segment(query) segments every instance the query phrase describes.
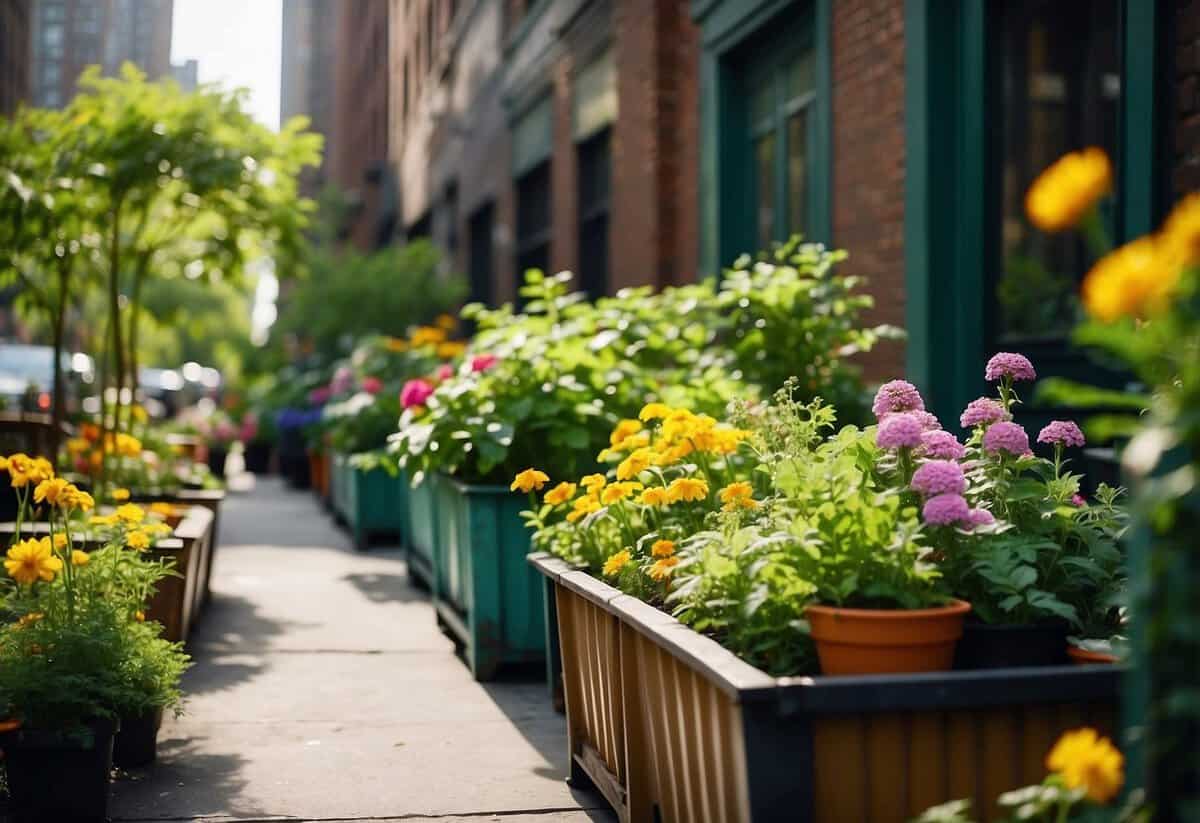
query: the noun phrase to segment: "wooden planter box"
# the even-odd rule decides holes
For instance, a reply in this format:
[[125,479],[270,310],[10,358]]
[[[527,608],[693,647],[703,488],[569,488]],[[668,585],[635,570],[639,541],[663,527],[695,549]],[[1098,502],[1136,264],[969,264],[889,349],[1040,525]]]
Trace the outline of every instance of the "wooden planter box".
[[477,681],[492,679],[502,665],[540,663],[545,658],[545,622],[541,582],[524,560],[529,550],[529,533],[519,515],[527,505],[527,500],[503,487],[466,485],[444,475],[433,478],[436,520],[433,582],[432,591],[439,622],[463,649],[464,655]]
[[401,506],[404,481],[381,468],[366,470],[353,466],[349,456],[335,454],[332,483],[339,513],[352,534],[355,550],[364,550],[373,535],[401,536],[404,513]]
[[330,496],[331,467],[329,455],[324,452],[308,451],[309,482],[314,492],[322,501],[329,502]]
[[210,533],[208,539],[202,542],[200,551],[198,583],[196,587],[196,613],[203,611],[211,597],[210,586],[214,559],[217,548],[220,520],[220,511],[227,492],[223,489],[181,489],[170,493],[146,491],[134,491],[131,500],[140,504],[148,504],[154,502],[168,502],[176,505],[200,507],[210,512],[212,516],[208,526]]
[[427,477],[420,483],[414,486],[410,484],[406,476],[405,481],[409,515],[409,534],[406,543],[406,554],[408,573],[415,584],[432,592],[434,571],[434,549],[436,541],[436,496],[434,490],[434,481]]
[[1043,779],[1045,755],[1062,731],[1088,724],[1112,735],[1121,670],[1111,666],[1080,666],[876,676],[772,678],[663,612],[549,556],[537,554],[529,560],[544,576],[549,635],[559,648],[550,665],[562,664],[572,779],[594,783],[623,821],[793,821],[903,823],[936,803],[968,796],[984,821],[1000,817],[994,802],[999,793]]

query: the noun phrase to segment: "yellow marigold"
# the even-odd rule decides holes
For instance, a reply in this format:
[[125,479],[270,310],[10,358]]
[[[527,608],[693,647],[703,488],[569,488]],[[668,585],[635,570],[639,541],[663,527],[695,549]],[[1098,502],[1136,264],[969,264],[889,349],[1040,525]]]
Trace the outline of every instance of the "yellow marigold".
[[167,524],[162,522],[150,522],[141,526],[140,529],[149,535],[165,535],[170,533],[174,530]]
[[711,434],[712,441],[707,450],[720,454],[730,454],[736,451],[740,443],[750,434],[746,431],[735,429],[715,429]]
[[669,406],[663,403],[653,402],[644,406],[639,413],[639,419],[642,421],[648,421],[667,417],[674,410]]
[[163,517],[169,517],[175,514],[175,506],[168,502],[159,501],[150,503],[149,508],[150,513]]
[[1179,265],[1171,261],[1157,236],[1145,236],[1118,248],[1097,262],[1087,275],[1082,286],[1082,298],[1087,311],[1094,317],[1104,322],[1110,322],[1125,316],[1144,316],[1160,309],[1179,276]]
[[533,468],[529,468],[517,474],[510,486],[510,491],[519,491],[523,493],[528,493],[532,491],[539,490],[549,481],[548,475],[541,471]]
[[637,476],[643,471],[653,465],[658,454],[648,447],[638,448],[617,466],[616,475],[618,480],[626,480]]
[[130,548],[139,551],[144,551],[148,549],[151,542],[150,535],[143,530],[138,529],[130,532],[126,535],[126,545]]
[[407,350],[409,346],[408,342],[402,339],[391,337],[385,337],[384,344],[386,349],[393,352],[403,352]]
[[0,456],[0,471],[8,471],[9,463],[9,458],[6,456]]
[[601,493],[601,502],[605,505],[610,505],[619,501],[642,489],[642,483],[628,482],[617,482],[605,487]]
[[551,505],[559,505],[570,500],[575,496],[577,489],[576,484],[567,482],[561,482],[543,496],[544,502]]
[[461,356],[466,350],[466,343],[459,341],[446,341],[437,344],[435,352],[438,357],[444,359],[452,359]]
[[447,332],[452,331],[457,327],[458,319],[447,313],[442,313],[435,318],[434,325]]
[[632,558],[631,552],[626,548],[609,557],[605,562],[603,568],[603,572],[604,576],[613,576],[619,573],[624,566],[630,562]]
[[674,567],[680,562],[678,556],[671,556],[663,557],[652,564],[647,573],[654,581],[662,581],[668,578],[671,574]]
[[87,451],[91,448],[91,443],[87,440],[83,438],[72,438],[67,441],[67,446],[68,452],[72,455],[76,455],[81,454]]
[[10,576],[20,584],[30,585],[38,580],[49,582],[53,581],[57,572],[62,569],[62,561],[53,554],[51,543],[49,537],[33,538],[18,542],[8,549],[5,566]]
[[117,521],[115,515],[95,515],[90,518],[88,522],[90,526],[99,527],[107,527],[115,525]]
[[32,460],[26,455],[22,453],[17,453],[8,457],[7,464],[7,468],[10,474],[11,484],[13,488],[21,488],[27,485],[30,481],[29,473],[32,468]]
[[90,561],[90,555],[83,551],[75,549],[77,550],[72,550],[71,557],[71,561],[72,565],[77,567],[87,565]]
[[447,335],[445,331],[439,328],[427,326],[422,326],[414,330],[410,337],[410,344],[415,347],[430,345],[440,343],[446,340]]
[[142,444],[140,440],[132,436],[123,433],[119,433],[116,439],[116,450],[121,456],[128,457],[137,457],[141,455],[142,451]]
[[140,405],[134,405],[131,410],[133,418],[136,422],[143,423],[148,422],[148,414],[145,408]]
[[113,490],[112,497],[115,502],[122,503],[128,501],[130,498],[130,491],[125,488],[118,488]]
[[592,494],[606,486],[607,480],[604,475],[596,473],[584,476],[579,483]]
[[599,501],[594,498],[589,496],[580,498],[575,501],[572,511],[567,514],[566,518],[570,523],[575,523],[587,516],[597,511],[601,508]]
[[120,506],[115,510],[114,514],[117,520],[130,525],[136,525],[141,523],[145,517],[145,511],[139,505],[127,503]]
[[44,481],[54,478],[55,473],[52,463],[47,459],[43,457],[37,457],[32,459],[30,468],[28,474],[30,483],[39,484]]
[[63,478],[52,478],[39,482],[34,491],[34,502],[39,504],[45,502],[54,505],[58,504],[63,497],[65,491],[70,484]]
[[719,498],[723,504],[723,510],[732,511],[741,508],[755,508],[759,504],[752,498],[753,490],[752,485],[745,481],[738,481],[725,486],[719,493]]
[[1064,733],[1047,756],[1047,768],[1059,775],[1070,789],[1083,789],[1089,798],[1098,803],[1108,803],[1120,790],[1124,782],[1123,756],[1108,738],[1100,737],[1093,728],[1084,728]]
[[139,610],[134,613],[134,619],[138,622],[145,622],[146,618],[145,613],[141,610]]
[[649,435],[643,431],[629,436],[615,444],[613,448],[614,451],[624,453],[648,446],[650,441]]
[[663,487],[652,487],[644,490],[639,497],[637,502],[643,505],[652,506],[661,506],[665,505],[669,502],[667,489]]
[[641,431],[643,427],[640,421],[632,419],[622,419],[614,428],[610,434],[610,445],[615,446],[635,434]]
[[669,557],[675,553],[675,544],[672,540],[661,539],[654,542],[651,547],[651,555],[654,557]]
[[55,550],[60,550],[66,547],[67,543],[67,538],[66,534],[62,532],[58,532],[53,535],[52,544]]
[[78,509],[83,512],[89,512],[94,508],[95,504],[94,499],[90,493],[82,491],[72,484],[67,489],[64,494],[63,507],[67,509]]
[[703,500],[707,497],[709,490],[707,483],[703,480],[690,477],[679,477],[670,483],[667,490],[669,502],[690,501],[698,501]]
[[1164,223],[1162,231],[1163,240],[1169,250],[1171,258],[1186,266],[1200,263],[1200,193],[1193,193],[1179,202]]
[[1091,147],[1081,151],[1068,153],[1044,170],[1029,188],[1025,201],[1026,213],[1033,224],[1045,232],[1058,232],[1075,227],[1083,217],[1103,197],[1112,190],[1112,170],[1110,160],[1102,149]]

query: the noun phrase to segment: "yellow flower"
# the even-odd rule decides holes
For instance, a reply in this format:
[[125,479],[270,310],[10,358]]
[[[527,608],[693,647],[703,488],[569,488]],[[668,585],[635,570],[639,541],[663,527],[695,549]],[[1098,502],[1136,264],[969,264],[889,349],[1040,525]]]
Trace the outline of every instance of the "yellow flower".
[[32,469],[32,459],[23,453],[18,453],[9,456],[7,468],[10,474],[12,487],[19,488],[26,486],[30,481],[29,473]]
[[422,326],[414,330],[410,338],[410,342],[413,347],[418,347],[440,343],[446,340],[447,336],[445,331],[439,328],[427,326]]
[[569,522],[575,523],[600,509],[600,502],[594,498],[589,496],[580,498],[575,501],[572,511],[565,517]]
[[90,511],[95,507],[95,502],[91,494],[80,490],[72,484],[64,491],[62,507],[68,509],[72,509],[76,508],[84,512]]
[[460,356],[466,351],[466,343],[459,341],[445,341],[447,342],[438,343],[435,350],[436,355],[440,358],[445,359],[452,359]]
[[647,573],[654,581],[662,581],[666,579],[671,575],[673,568],[680,562],[678,557],[671,555],[672,556],[663,557],[652,564]]
[[549,479],[548,475],[541,471],[533,468],[529,468],[517,474],[510,486],[511,491],[518,491],[525,493],[541,489]]
[[49,537],[42,538],[33,538],[16,543],[8,550],[5,566],[10,576],[20,584],[29,585],[40,579],[50,583],[62,566],[61,560],[54,556]]
[[457,319],[453,316],[447,313],[442,313],[435,318],[434,324],[439,328],[447,332],[452,331],[457,327]]
[[657,453],[648,447],[644,447],[636,450],[617,466],[616,475],[618,480],[626,480],[637,476],[652,465],[657,457]]
[[667,417],[673,410],[665,404],[655,402],[644,405],[639,414],[639,419],[643,421],[647,421],[655,419],[661,419]]
[[1163,225],[1162,234],[1165,243],[1169,249],[1170,257],[1185,266],[1200,263],[1200,193],[1193,193],[1179,202],[1172,211]]
[[719,498],[723,504],[723,510],[732,511],[741,508],[755,509],[759,503],[752,499],[753,489],[751,483],[744,481],[738,481],[728,485],[719,491]]
[[44,614],[41,612],[29,612],[18,619],[18,626],[23,628],[44,618]]
[[386,337],[384,341],[385,348],[393,352],[403,352],[407,350],[409,346],[408,342],[402,339],[391,337]]
[[171,533],[173,530],[168,524],[161,522],[150,522],[141,526],[141,530],[150,535],[163,535]]
[[133,418],[136,422],[143,423],[148,422],[148,414],[145,408],[140,405],[134,405],[131,410]]
[[66,547],[67,543],[67,538],[66,534],[62,532],[59,532],[53,535],[53,546],[55,550],[60,550]]
[[170,517],[175,514],[175,509],[174,505],[168,502],[161,501],[153,502],[149,505],[149,510],[152,514],[163,517]]
[[1047,232],[1059,232],[1076,226],[1082,218],[1112,187],[1112,169],[1109,159],[1102,149],[1091,147],[1078,152],[1068,153],[1043,171],[1028,190],[1025,201],[1026,212],[1032,224]]
[[31,465],[28,471],[29,481],[35,484],[39,484],[54,477],[54,471],[53,466],[48,459],[41,457],[36,457],[31,461]]
[[1120,247],[1097,262],[1085,278],[1082,288],[1082,298],[1087,311],[1102,322],[1111,322],[1124,316],[1144,316],[1162,308],[1166,297],[1178,279],[1179,268],[1164,251],[1160,240],[1153,236],[1145,236]]
[[635,482],[618,482],[610,485],[603,489],[601,493],[601,502],[605,505],[609,505],[625,498],[642,488],[642,484]]
[[117,522],[114,515],[94,515],[88,520],[90,526],[103,527],[113,526]]
[[551,505],[558,505],[572,499],[575,495],[577,488],[576,484],[567,482],[561,482],[543,496],[544,502]]
[[660,558],[672,556],[675,552],[675,544],[672,540],[661,539],[654,542],[651,547],[651,556]]
[[1124,779],[1122,754],[1114,747],[1109,739],[1100,737],[1094,729],[1084,728],[1064,733],[1047,756],[1047,768],[1060,776],[1067,787],[1073,789],[1083,789],[1091,800],[1101,804],[1106,803],[1116,795],[1122,787]]
[[584,476],[579,483],[590,493],[596,493],[606,485],[607,481],[604,475],[596,473]]
[[667,489],[663,487],[652,487],[644,490],[638,499],[638,503],[649,506],[660,506],[665,505],[669,502]]
[[127,503],[120,506],[115,510],[114,514],[117,520],[129,525],[136,525],[141,523],[145,517],[145,512],[139,505]]
[[90,561],[90,556],[85,552],[78,550],[73,550],[71,556],[72,565],[77,567],[87,565]]
[[115,502],[122,503],[128,501],[130,497],[130,493],[128,489],[124,488],[116,488],[112,493],[112,497]]
[[642,424],[638,420],[628,419],[623,419],[615,426],[610,435],[610,445],[615,446],[635,434],[642,430]]
[[730,454],[736,451],[742,440],[749,436],[749,432],[736,429],[715,429],[711,434],[712,441],[707,450],[720,454]]
[[150,537],[144,530],[133,530],[126,537],[126,544],[128,547],[138,551],[144,551],[148,549],[150,545]]
[[141,441],[134,437],[120,432],[116,437],[116,450],[121,456],[130,457],[137,457],[141,455],[142,451],[142,446]]
[[67,448],[69,453],[73,455],[81,454],[87,451],[91,448],[91,443],[87,440],[83,438],[72,438],[67,441]]
[[603,568],[603,572],[604,576],[613,576],[619,573],[622,568],[631,561],[632,557],[631,553],[628,549],[624,549],[609,557],[605,562]]
[[703,480],[689,477],[681,477],[672,481],[667,489],[668,501],[672,503],[682,501],[698,501],[703,500],[707,497],[709,490],[707,483]]
[[8,471],[9,465],[9,458],[6,456],[0,456],[0,471]]
[[63,497],[65,491],[69,485],[68,481],[62,478],[52,478],[40,482],[36,487],[34,491],[34,502],[39,504],[44,502],[48,502],[52,505],[58,504]]
[[144,611],[139,610],[134,613],[134,619],[138,622],[145,622],[146,618]]

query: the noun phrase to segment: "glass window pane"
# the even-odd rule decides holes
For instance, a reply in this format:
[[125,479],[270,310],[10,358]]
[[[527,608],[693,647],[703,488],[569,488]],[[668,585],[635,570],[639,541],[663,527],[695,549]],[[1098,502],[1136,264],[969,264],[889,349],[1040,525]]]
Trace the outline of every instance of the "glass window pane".
[[803,52],[788,62],[784,69],[785,101],[789,103],[814,91],[815,87],[815,55],[812,49]]
[[750,106],[750,124],[753,131],[758,131],[772,128],[774,124],[775,108],[775,83],[771,82],[771,78],[765,75],[760,78],[758,83],[752,86]]
[[997,275],[997,304],[996,331],[999,339],[1062,339],[1068,334],[1076,315],[1077,284],[1091,260],[1077,232],[1051,235],[1033,229],[1024,215],[1024,196],[1037,174],[1066,152],[1097,145],[1116,159],[1119,93],[1118,0],[1016,0],[999,5],[1004,47],[1000,64],[1002,141],[1001,180],[1001,268]]
[[760,248],[767,248],[775,237],[775,133],[769,133],[755,142],[756,186],[755,198],[756,204],[757,235]]
[[804,233],[808,220],[808,185],[807,178],[808,148],[808,110],[801,110],[789,118],[787,124],[788,226],[788,234]]

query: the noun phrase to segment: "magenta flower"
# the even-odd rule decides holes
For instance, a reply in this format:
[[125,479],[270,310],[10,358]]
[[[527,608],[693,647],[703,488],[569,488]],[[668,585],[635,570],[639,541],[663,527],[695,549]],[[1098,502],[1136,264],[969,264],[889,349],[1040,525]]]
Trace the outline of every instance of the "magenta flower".
[[993,399],[981,397],[969,403],[967,407],[960,416],[960,423],[965,428],[970,428],[978,426],[987,426],[1000,421],[1011,420],[1011,415],[1000,402]]
[[1081,495],[1077,493],[1072,496],[1071,502],[1074,506],[1079,507],[1083,507],[1087,505],[1087,500]]
[[369,394],[376,395],[382,390],[383,383],[379,378],[372,376],[367,376],[362,381],[362,390]]
[[873,401],[872,410],[877,419],[881,419],[887,415],[892,413],[924,410],[925,406],[922,398],[915,386],[905,380],[893,380],[882,385],[878,390]]
[[968,513],[968,522],[972,527],[989,525],[995,522],[995,518],[989,510],[981,508],[972,508]]
[[312,405],[322,405],[328,401],[332,395],[332,389],[328,386],[323,386],[311,391],[309,395],[309,400]]
[[933,460],[923,463],[912,476],[911,487],[926,496],[932,496],[948,494],[961,495],[966,491],[966,479],[959,464],[950,460]]
[[1006,352],[999,352],[988,361],[985,371],[985,379],[989,381],[995,381],[1005,377],[1015,381],[1030,381],[1036,379],[1036,373],[1032,364],[1025,356],[1016,353]]
[[961,523],[969,523],[970,508],[966,500],[959,494],[947,493],[933,496],[925,503],[922,512],[925,522],[932,525],[951,525]]
[[406,409],[423,405],[434,391],[434,387],[426,381],[421,379],[415,379],[405,382],[400,395],[401,406]]
[[1060,445],[1070,447],[1081,447],[1085,445],[1085,437],[1077,424],[1071,421],[1061,421],[1055,420],[1050,423],[1039,432],[1037,439],[1039,443]]
[[925,431],[940,430],[942,427],[940,422],[934,414],[924,410],[916,410],[908,413],[918,420]]
[[1005,452],[1013,456],[1021,456],[1030,452],[1028,436],[1023,427],[1010,421],[1001,421],[988,428],[983,440],[984,450],[991,454]]
[[914,448],[921,445],[922,441],[923,428],[921,423],[914,415],[902,412],[888,415],[880,422],[876,436],[876,444],[881,448],[891,449],[908,448]]
[[952,433],[941,430],[928,430],[923,433],[922,438],[921,454],[927,458],[942,460],[958,460],[965,456],[965,448]]
[[443,363],[437,370],[435,374],[437,381],[444,381],[449,379],[455,374],[452,365]]
[[483,372],[494,366],[498,359],[495,355],[489,354],[481,354],[473,357],[471,361],[471,370],[476,373]]
[[335,372],[330,384],[330,387],[333,394],[342,394],[350,390],[353,384],[353,372],[348,366],[341,366]]

